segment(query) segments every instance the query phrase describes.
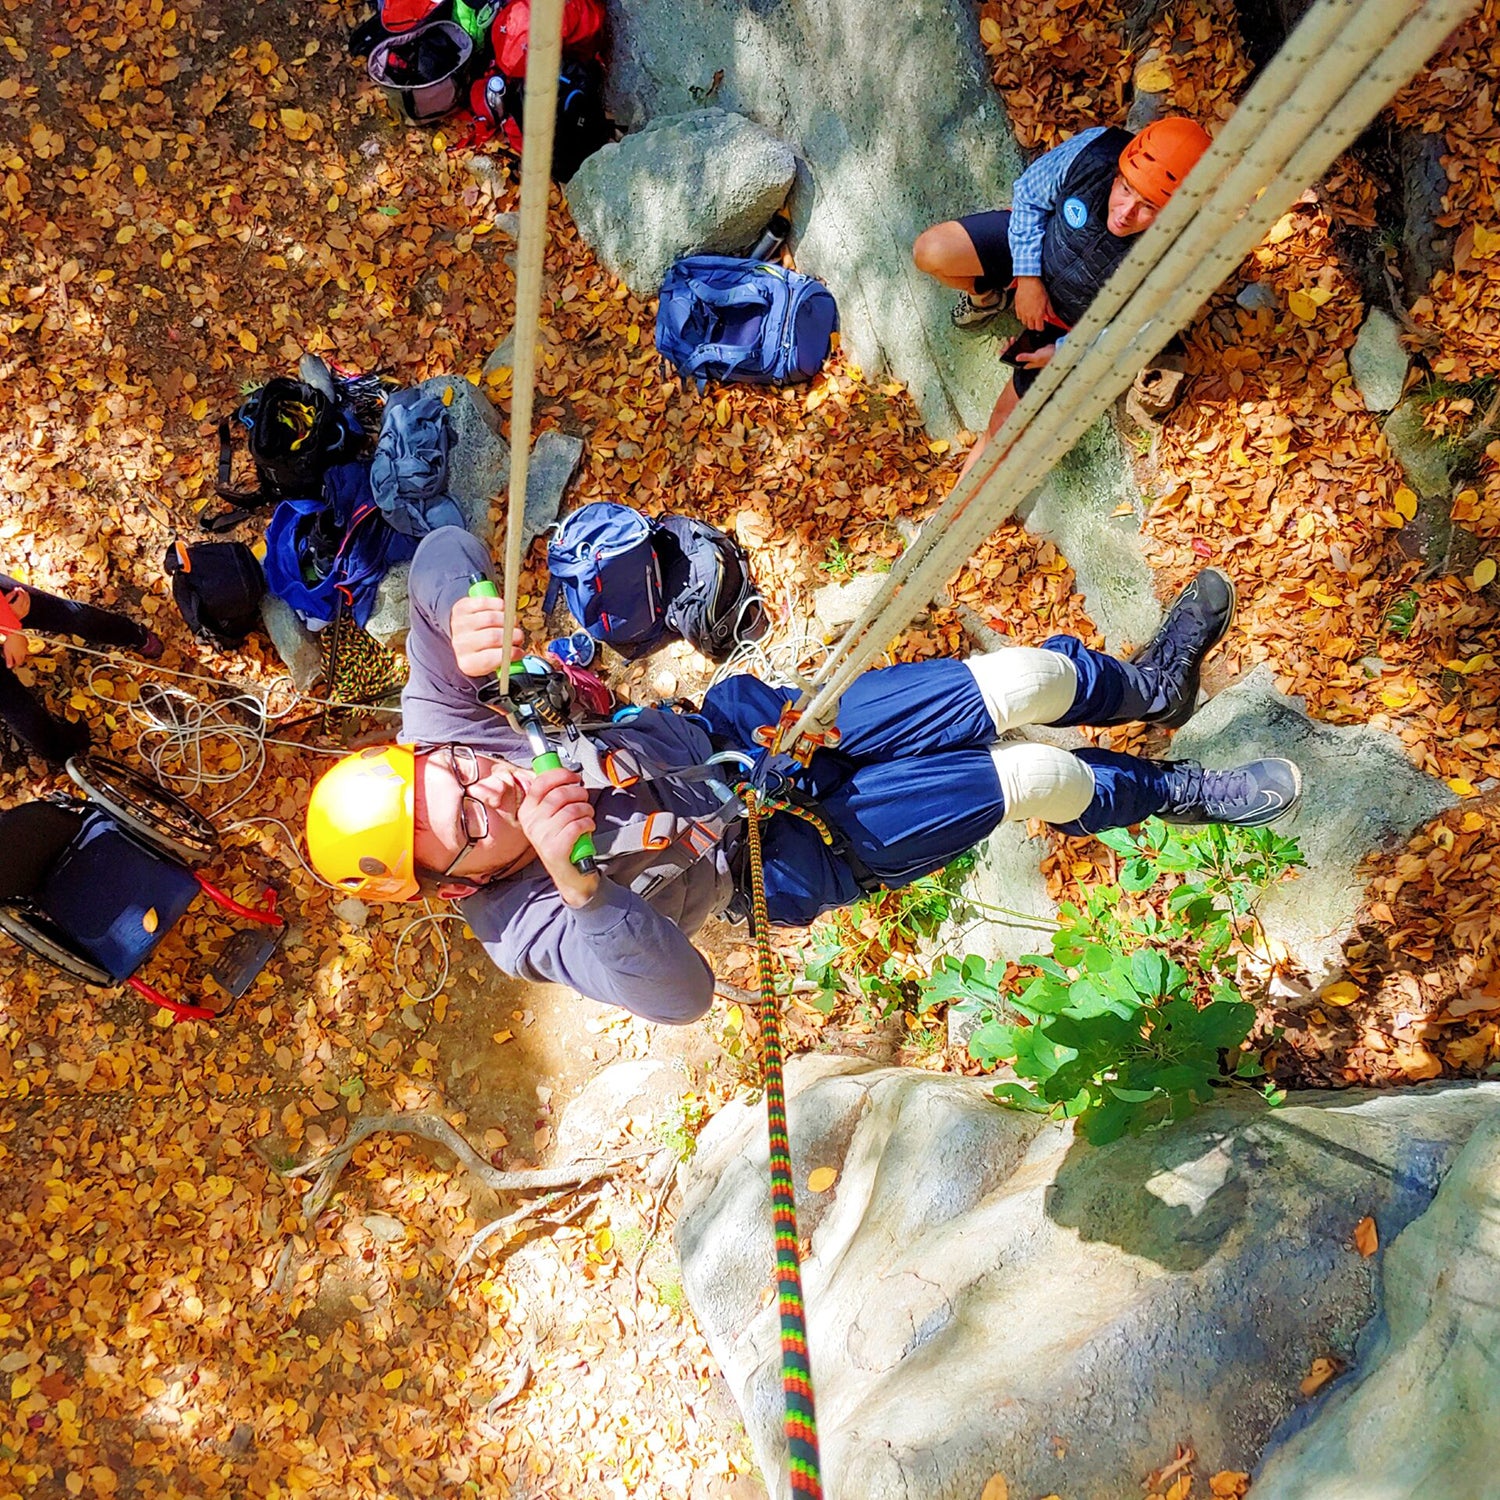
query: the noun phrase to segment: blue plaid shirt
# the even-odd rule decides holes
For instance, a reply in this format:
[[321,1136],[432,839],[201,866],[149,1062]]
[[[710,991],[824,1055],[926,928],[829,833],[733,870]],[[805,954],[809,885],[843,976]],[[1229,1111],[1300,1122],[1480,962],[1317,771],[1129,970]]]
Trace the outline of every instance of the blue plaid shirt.
[[1045,153],[1020,176],[1014,185],[1008,236],[1014,275],[1036,277],[1042,276],[1042,248],[1047,221],[1055,206],[1063,183],[1074,160],[1088,144],[1102,134],[1106,126],[1088,128]]

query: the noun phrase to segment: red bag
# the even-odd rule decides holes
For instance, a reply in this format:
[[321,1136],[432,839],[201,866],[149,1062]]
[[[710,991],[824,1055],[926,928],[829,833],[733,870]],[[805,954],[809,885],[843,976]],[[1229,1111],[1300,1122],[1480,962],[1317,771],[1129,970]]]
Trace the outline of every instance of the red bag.
[[[530,0],[512,0],[501,9],[492,26],[491,38],[494,55],[500,72],[508,78],[523,79],[525,75],[529,38]],[[562,51],[565,58],[593,59],[601,53],[604,38],[605,12],[601,0],[565,0],[562,28]]]

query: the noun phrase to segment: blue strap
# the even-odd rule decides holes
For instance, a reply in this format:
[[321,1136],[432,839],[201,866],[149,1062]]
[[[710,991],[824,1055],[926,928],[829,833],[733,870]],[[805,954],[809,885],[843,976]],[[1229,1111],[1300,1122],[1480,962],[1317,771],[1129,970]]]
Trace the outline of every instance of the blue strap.
[[754,351],[726,343],[717,343],[700,346],[682,365],[689,375],[698,376],[707,364],[716,361],[722,362],[724,366],[721,378],[727,379],[742,364],[751,357]]
[[772,301],[770,290],[761,282],[743,282],[729,289],[720,289],[696,278],[688,278],[688,287],[701,302],[710,307],[717,309],[750,305],[758,305],[768,310]]

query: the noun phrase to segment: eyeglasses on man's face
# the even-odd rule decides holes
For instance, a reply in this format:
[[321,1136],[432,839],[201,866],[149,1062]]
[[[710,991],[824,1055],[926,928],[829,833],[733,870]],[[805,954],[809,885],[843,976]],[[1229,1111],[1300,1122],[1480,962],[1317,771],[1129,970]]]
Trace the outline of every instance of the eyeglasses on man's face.
[[457,831],[461,845],[459,852],[442,873],[444,877],[449,876],[476,844],[488,836],[490,828],[488,808],[469,789],[479,781],[482,773],[479,759],[473,748],[466,745],[450,745],[448,751],[450,768],[460,789],[457,825]]

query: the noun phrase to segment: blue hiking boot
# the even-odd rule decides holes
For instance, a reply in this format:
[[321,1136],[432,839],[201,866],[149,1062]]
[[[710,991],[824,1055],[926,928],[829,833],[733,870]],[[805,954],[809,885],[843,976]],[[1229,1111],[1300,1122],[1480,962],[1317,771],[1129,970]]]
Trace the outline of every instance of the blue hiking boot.
[[1150,691],[1147,710],[1133,716],[1174,730],[1187,722],[1195,710],[1202,663],[1207,654],[1224,638],[1235,616],[1236,596],[1234,584],[1225,572],[1212,567],[1203,569],[1179,595],[1170,608],[1155,636],[1129,660],[1148,677]]

